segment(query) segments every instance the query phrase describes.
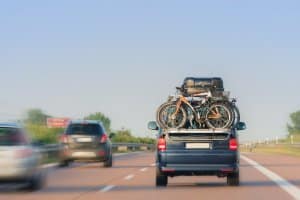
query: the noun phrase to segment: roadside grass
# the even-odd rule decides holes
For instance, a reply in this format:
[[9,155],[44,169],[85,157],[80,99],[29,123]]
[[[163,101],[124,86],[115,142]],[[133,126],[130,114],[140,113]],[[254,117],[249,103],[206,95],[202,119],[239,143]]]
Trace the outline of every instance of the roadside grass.
[[287,155],[300,157],[300,148],[298,147],[294,147],[281,145],[279,146],[273,145],[271,146],[257,146],[250,151],[250,149],[242,148],[241,149],[242,152],[252,152],[259,153],[276,154]]
[[[300,135],[298,134],[294,134],[293,137],[293,142],[296,143],[300,143]],[[291,138],[289,135],[287,138],[279,140],[280,143],[291,143]]]
[[[276,141],[270,141],[270,143],[268,144],[260,144],[252,145],[252,148],[243,146],[240,149],[241,152],[255,152],[259,153],[276,154],[287,155],[296,156],[300,157],[300,139],[300,134],[294,134],[292,138],[293,138],[292,140],[290,135],[285,138],[277,140],[278,144],[276,144]],[[292,146],[291,144],[293,141],[293,144],[299,144],[299,145],[296,145]]]
[[259,148],[255,149],[255,152],[261,152],[280,154],[295,156],[300,156],[300,148],[284,147],[286,148]]

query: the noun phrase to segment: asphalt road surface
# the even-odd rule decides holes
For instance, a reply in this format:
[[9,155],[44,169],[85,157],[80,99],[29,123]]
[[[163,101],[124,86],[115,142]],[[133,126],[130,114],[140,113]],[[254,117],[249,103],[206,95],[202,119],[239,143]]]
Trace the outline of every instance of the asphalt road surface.
[[186,200],[199,199],[278,199],[300,199],[300,158],[286,156],[257,154],[242,154],[241,159],[241,185],[237,187],[226,186],[226,178],[208,177],[180,177],[170,178],[168,187],[164,188],[155,188],[155,174],[154,153],[133,153],[119,156],[115,156],[113,168],[103,168],[102,164],[98,163],[74,163],[70,167],[53,169],[48,170],[47,184],[45,188],[37,192],[30,193],[20,189],[23,185],[1,185],[0,190],[0,200],[51,200],[55,199],[70,200],[117,199],[132,200],[136,199],[140,200],[155,199],[182,199]]

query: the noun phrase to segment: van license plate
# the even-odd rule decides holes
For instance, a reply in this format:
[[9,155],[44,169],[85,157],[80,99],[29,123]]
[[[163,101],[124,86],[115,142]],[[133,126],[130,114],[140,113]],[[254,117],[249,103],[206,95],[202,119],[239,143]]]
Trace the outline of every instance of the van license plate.
[[210,149],[211,146],[210,143],[186,143],[186,149]]

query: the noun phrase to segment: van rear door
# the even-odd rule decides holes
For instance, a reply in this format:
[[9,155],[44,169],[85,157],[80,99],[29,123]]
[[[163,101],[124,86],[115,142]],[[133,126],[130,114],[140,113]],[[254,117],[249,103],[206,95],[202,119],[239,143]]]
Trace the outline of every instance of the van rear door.
[[231,164],[236,162],[236,152],[231,151],[229,148],[229,141],[232,135],[230,130],[224,130],[218,131],[206,130],[200,129],[202,130],[180,130],[168,131],[166,135],[166,149],[165,153],[167,165],[206,165],[227,164]]

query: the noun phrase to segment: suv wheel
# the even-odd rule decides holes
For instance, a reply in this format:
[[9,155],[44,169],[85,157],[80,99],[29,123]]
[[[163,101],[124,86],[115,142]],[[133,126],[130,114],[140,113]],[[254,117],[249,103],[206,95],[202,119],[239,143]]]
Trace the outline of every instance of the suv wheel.
[[112,167],[112,165],[113,159],[111,154],[108,159],[105,161],[104,162],[104,167],[108,168]]
[[163,187],[167,186],[168,182],[168,178],[167,176],[162,174],[159,168],[157,166],[156,171],[156,186],[159,187],[159,186]]
[[65,160],[61,161],[60,160],[59,167],[68,167],[69,165],[69,161]]
[[239,172],[234,172],[236,173],[232,173],[228,175],[227,176],[227,184],[230,186],[238,186],[240,183]]

